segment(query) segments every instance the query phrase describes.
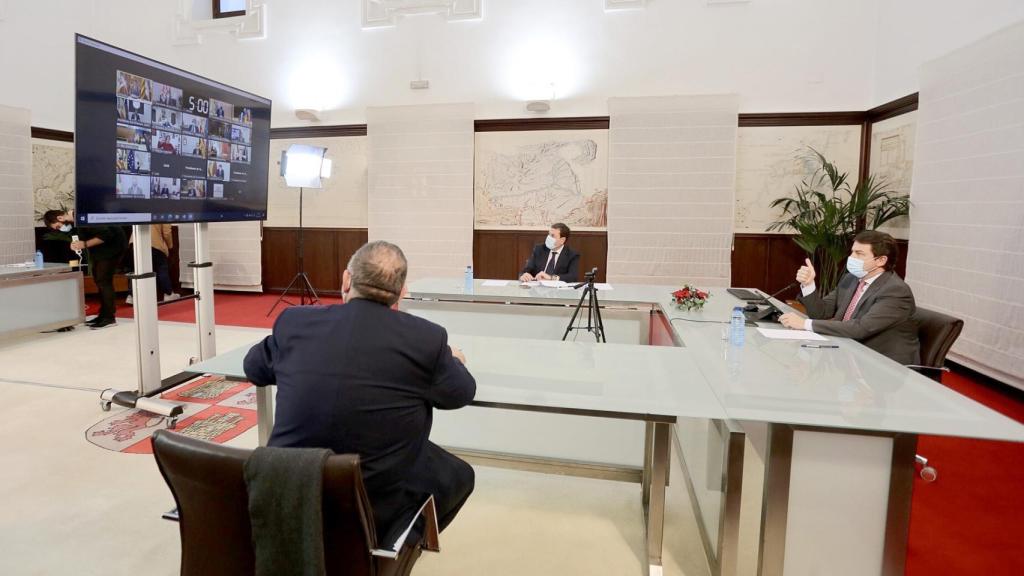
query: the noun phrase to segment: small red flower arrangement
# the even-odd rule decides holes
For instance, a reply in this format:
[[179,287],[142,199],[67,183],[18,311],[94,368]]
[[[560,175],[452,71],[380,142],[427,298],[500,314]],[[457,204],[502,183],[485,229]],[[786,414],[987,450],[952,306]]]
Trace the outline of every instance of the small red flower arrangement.
[[681,289],[672,293],[673,299],[677,307],[688,311],[695,310],[701,310],[707,300],[711,296],[710,292],[703,291],[689,285],[684,285]]

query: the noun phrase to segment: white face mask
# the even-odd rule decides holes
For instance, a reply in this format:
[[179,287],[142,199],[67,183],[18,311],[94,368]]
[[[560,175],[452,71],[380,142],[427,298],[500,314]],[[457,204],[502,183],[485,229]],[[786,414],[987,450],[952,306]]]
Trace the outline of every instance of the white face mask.
[[876,269],[866,270],[864,261],[850,256],[847,260],[847,270],[858,279],[864,278],[867,275]]
[[72,230],[72,226],[69,224],[63,224],[60,228],[59,230],[64,233],[68,233]]
[[549,234],[546,238],[545,245],[547,249],[551,250],[555,249],[556,244],[556,240],[553,236]]

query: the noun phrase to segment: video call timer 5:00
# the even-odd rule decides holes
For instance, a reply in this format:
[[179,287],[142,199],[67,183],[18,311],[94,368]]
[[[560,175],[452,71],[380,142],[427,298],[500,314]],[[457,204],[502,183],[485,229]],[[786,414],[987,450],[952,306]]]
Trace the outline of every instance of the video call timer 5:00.
[[210,112],[210,103],[209,99],[193,95],[188,95],[185,103],[188,111],[208,116]]

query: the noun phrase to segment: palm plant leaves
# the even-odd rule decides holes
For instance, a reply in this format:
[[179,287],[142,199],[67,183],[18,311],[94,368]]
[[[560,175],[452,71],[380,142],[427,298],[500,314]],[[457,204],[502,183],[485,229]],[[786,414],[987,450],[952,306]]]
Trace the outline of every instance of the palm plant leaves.
[[834,288],[840,276],[842,263],[856,234],[867,228],[874,229],[891,220],[909,214],[910,206],[909,196],[897,194],[885,180],[870,176],[851,188],[847,172],[843,172],[820,152],[809,146],[797,157],[814,169],[811,175],[796,186],[792,197],[779,198],[770,203],[770,207],[781,209],[782,218],[769,225],[769,231],[791,231],[795,232],[794,241],[814,260],[818,273],[820,289],[826,293]]

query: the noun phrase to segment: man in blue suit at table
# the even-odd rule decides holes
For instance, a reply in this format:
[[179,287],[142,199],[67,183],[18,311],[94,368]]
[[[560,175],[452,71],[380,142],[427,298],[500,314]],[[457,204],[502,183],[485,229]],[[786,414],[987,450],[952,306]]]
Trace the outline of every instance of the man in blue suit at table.
[[363,475],[379,533],[390,544],[430,493],[434,496],[441,530],[451,522],[474,488],[474,472],[468,464],[429,441],[433,409],[457,409],[472,402],[477,387],[460,351],[448,345],[446,329],[427,320],[393,309],[406,289],[407,261],[401,249],[391,243],[379,241],[364,245],[352,257],[343,275],[344,305],[291,307],[281,314],[269,336],[251,349],[244,360],[245,375],[257,386],[277,384],[275,424],[268,445],[283,447],[323,447],[338,453],[358,453],[361,459]]
[[556,223],[551,226],[545,243],[536,245],[531,256],[527,261],[521,273],[520,280],[524,282],[539,280],[560,280],[566,282],[579,282],[579,254],[566,245],[571,231],[565,223]]

